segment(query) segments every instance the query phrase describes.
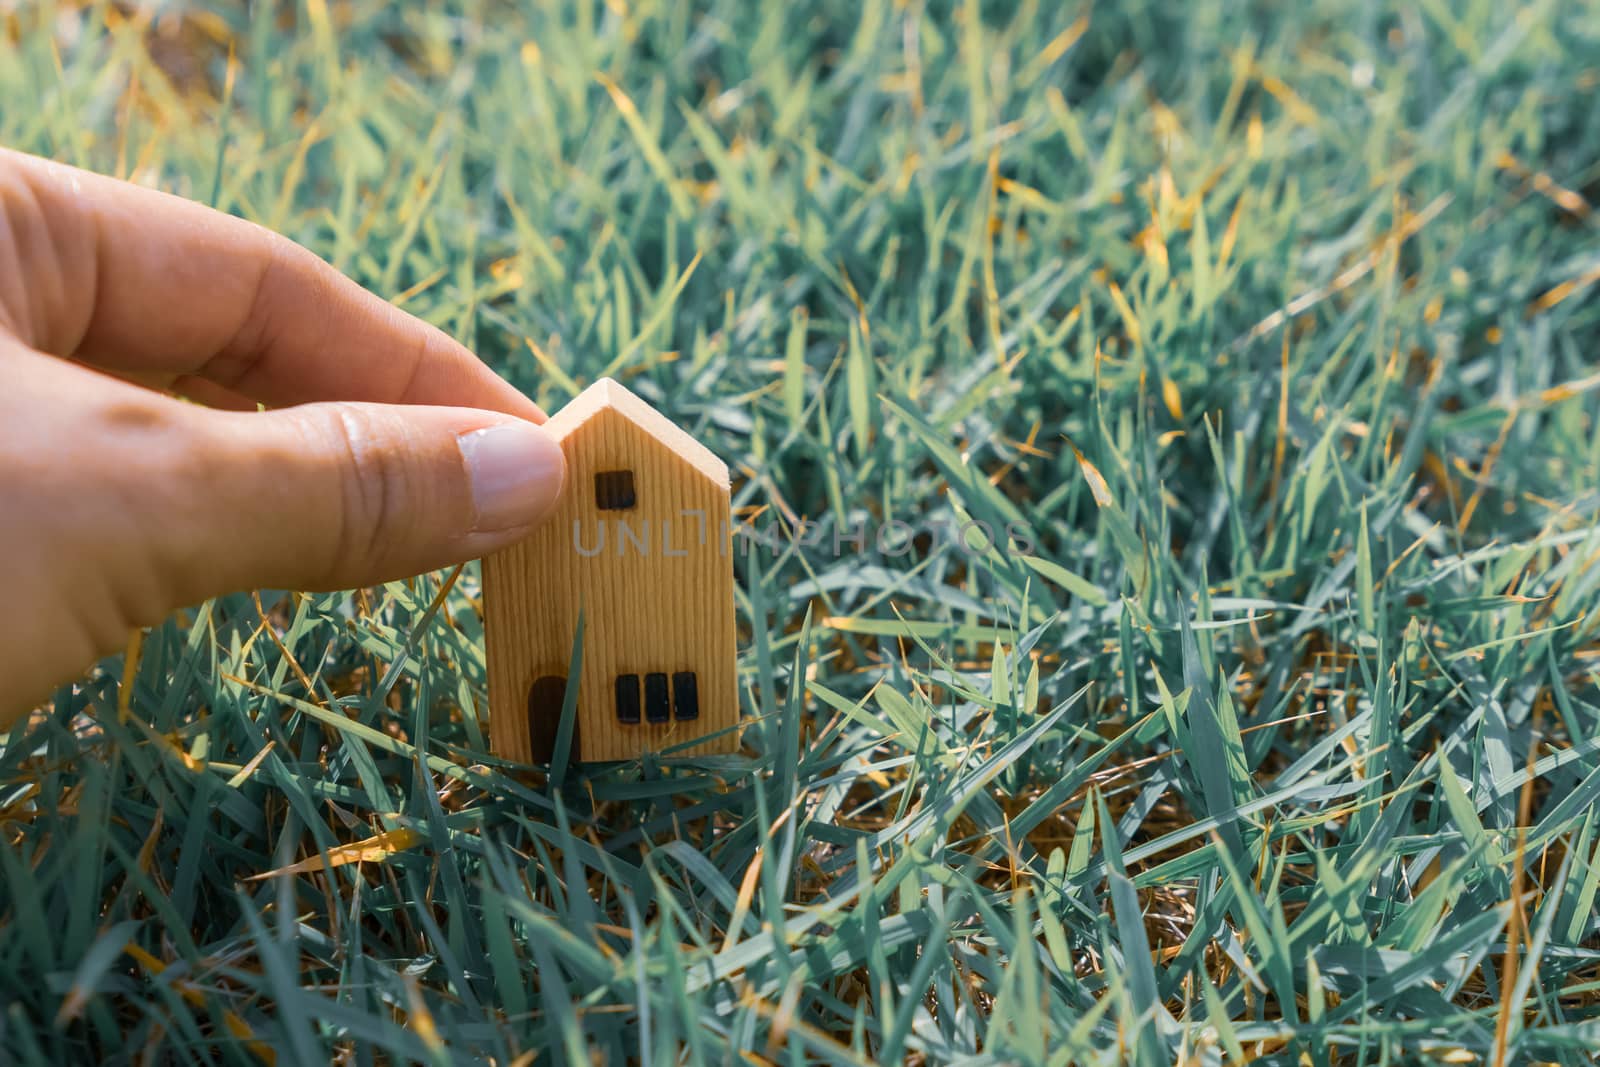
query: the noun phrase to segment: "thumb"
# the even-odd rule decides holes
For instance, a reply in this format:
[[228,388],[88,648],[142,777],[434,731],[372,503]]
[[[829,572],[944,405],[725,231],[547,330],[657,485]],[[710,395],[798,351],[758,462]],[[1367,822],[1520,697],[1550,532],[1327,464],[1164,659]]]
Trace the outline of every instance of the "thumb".
[[337,589],[404,577],[493,551],[521,538],[551,510],[566,474],[560,446],[540,427],[504,413],[466,408],[331,403],[244,414],[202,409],[6,342],[0,335],[0,585],[15,602],[34,605],[26,617],[0,611],[0,727],[94,657],[122,646],[130,626],[154,624],[176,607],[246,588]]
[[554,507],[564,482],[564,460],[560,446],[541,427],[511,416],[476,409],[324,402],[262,413],[205,412],[214,448],[201,489],[211,496],[207,514],[234,517],[210,527],[201,555],[213,562],[197,576],[208,588],[190,589],[191,600],[246,586],[315,589],[349,588],[407,576],[483,555],[520,539]]

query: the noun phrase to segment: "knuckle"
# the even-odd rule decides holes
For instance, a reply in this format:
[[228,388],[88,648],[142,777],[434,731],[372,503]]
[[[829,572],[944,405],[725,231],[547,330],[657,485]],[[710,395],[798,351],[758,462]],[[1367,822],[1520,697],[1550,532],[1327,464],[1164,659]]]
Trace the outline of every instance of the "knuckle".
[[239,227],[238,243],[252,250],[248,258],[256,264],[255,275],[244,284],[234,316],[236,323],[230,336],[195,373],[233,390],[251,392],[268,372],[265,362],[291,328],[314,342],[327,333],[331,309],[329,266],[309,250],[253,222],[229,220]]
[[249,296],[232,335],[196,373],[229,388],[246,388],[266,353],[272,348],[281,319],[273,305],[273,295],[279,291],[278,280],[286,268],[284,240],[255,234],[260,246],[256,257],[257,271],[248,288]]
[[335,439],[332,446],[342,468],[338,483],[338,534],[334,539],[335,562],[368,563],[382,558],[389,529],[410,507],[411,464],[403,446],[404,434],[392,416],[366,408],[338,405],[332,409],[329,427]]
[[64,355],[76,349],[86,331],[93,302],[97,255],[92,228],[73,202],[78,182],[70,168],[48,163],[43,174],[0,157],[0,325],[33,347]]

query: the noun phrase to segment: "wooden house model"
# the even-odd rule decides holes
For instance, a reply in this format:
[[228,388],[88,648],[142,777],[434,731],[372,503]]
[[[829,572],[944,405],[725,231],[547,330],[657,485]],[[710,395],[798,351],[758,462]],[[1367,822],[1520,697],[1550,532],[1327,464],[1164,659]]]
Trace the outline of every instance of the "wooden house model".
[[483,582],[492,747],[499,756],[523,762],[546,762],[552,755],[580,614],[583,634],[572,759],[587,761],[625,760],[717,733],[686,753],[732,752],[737,748],[736,629],[729,530],[730,486],[727,466],[702,445],[622,385],[602,378],[550,418],[545,428],[564,448],[567,484],[556,510],[527,539],[484,559]]

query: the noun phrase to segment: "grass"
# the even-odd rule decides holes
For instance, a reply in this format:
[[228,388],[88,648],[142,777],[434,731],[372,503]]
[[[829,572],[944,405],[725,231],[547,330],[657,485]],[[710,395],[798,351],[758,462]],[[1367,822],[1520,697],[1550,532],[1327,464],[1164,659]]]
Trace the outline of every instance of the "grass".
[[[1600,1034],[1600,685],[1600,471],[1596,196],[1600,194],[1600,18],[1585,4],[1493,2],[1313,5],[839,2],[307,3],[299,6],[0,6],[0,141],[186,194],[285,231],[383,295],[454,333],[550,408],[602,373],[619,375],[731,461],[738,514],[763,532],[804,516],[817,526],[739,557],[743,755],[576,769],[556,784],[486,753],[477,567],[345,595],[238,594],[183,612],[57,695],[0,753],[0,1040],[14,1062],[773,1062],[1218,1063],[1587,1062]],[[910,547],[875,537],[892,519],[916,532]]]

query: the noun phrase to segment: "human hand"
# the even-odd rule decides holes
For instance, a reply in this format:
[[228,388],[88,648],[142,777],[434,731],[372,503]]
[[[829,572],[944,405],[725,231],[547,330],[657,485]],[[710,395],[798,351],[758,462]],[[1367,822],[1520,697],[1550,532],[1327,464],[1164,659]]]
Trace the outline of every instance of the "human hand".
[[124,646],[130,628],[155,623],[178,607],[242,588],[339,589],[399,578],[484,554],[519,539],[553,506],[565,477],[561,450],[539,427],[544,413],[447,336],[370,294],[306,250],[257,226],[188,201],[0,148],[0,584],[9,601],[0,612],[0,729],[95,658]]

